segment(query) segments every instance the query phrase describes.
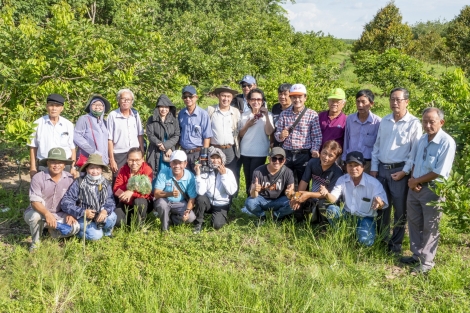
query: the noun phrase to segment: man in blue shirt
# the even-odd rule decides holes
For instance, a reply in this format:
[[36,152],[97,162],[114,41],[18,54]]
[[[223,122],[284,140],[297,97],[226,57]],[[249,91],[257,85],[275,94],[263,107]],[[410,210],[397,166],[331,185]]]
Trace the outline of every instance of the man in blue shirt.
[[183,88],[182,93],[182,98],[186,106],[186,107],[179,112],[178,117],[180,128],[180,144],[182,148],[187,155],[188,170],[194,173],[194,166],[196,161],[199,157],[202,148],[208,148],[210,144],[210,138],[213,136],[211,126],[209,115],[206,111],[197,106],[197,100],[198,98],[196,90],[194,86],[188,85]]

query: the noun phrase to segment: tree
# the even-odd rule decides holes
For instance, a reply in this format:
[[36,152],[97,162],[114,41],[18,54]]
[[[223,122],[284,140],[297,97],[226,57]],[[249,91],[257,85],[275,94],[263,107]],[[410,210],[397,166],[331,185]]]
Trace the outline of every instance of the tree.
[[466,71],[468,76],[470,73],[470,6],[467,5],[463,8],[458,16],[452,21],[447,32],[447,45],[452,52],[453,58],[456,64],[460,66]]

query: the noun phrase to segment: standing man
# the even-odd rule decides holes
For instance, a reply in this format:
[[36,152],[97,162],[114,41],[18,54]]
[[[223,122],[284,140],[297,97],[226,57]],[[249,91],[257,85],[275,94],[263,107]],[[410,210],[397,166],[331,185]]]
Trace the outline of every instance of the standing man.
[[186,106],[186,107],[179,112],[178,117],[180,128],[180,144],[182,148],[187,155],[187,161],[188,165],[187,169],[194,173],[194,167],[195,163],[199,157],[202,148],[208,148],[213,135],[210,122],[209,114],[204,110],[197,106],[197,102],[198,96],[195,87],[188,85],[182,89],[182,98]]
[[31,137],[31,141],[29,145],[30,149],[30,177],[32,178],[37,172],[46,170],[47,166],[41,166],[37,163],[46,158],[49,152],[52,148],[59,147],[63,148],[67,158],[73,161],[68,163],[64,170],[75,176],[79,176],[74,167],[76,155],[75,145],[73,141],[74,127],[71,122],[60,115],[64,108],[65,99],[60,94],[50,94],[47,98],[46,109],[48,114],[38,119],[33,123],[37,124],[34,132]]
[[368,89],[364,89],[359,91],[356,95],[356,102],[357,112],[347,116],[342,159],[344,162],[347,154],[353,151],[358,151],[362,153],[365,161],[364,172],[370,173],[372,154],[372,152],[377,136],[381,118],[374,114],[370,110],[374,103],[374,95],[372,91]]
[[[329,110],[324,111],[319,114],[319,121],[322,134],[322,145],[326,142],[330,140],[336,140],[343,148],[344,140],[344,136],[347,116],[342,111],[346,102],[346,98],[344,90],[340,88],[334,88],[328,96],[328,104]],[[338,161],[342,161],[339,158]]]
[[133,92],[128,89],[120,89],[117,94],[117,100],[119,108],[109,113],[107,120],[109,136],[108,139],[108,150],[110,163],[110,167],[113,173],[113,177],[117,176],[119,169],[127,163],[127,154],[130,149],[138,146],[144,156],[143,136],[144,132],[140,116],[137,111],[133,109],[133,105],[135,98]]
[[384,234],[384,240],[388,245],[389,251],[397,254],[402,252],[402,242],[405,234],[406,212],[406,198],[408,191],[408,181],[413,162],[411,152],[413,145],[415,145],[422,134],[422,129],[418,118],[412,115],[406,110],[409,103],[409,92],[403,88],[394,88],[390,94],[390,105],[392,113],[384,117],[380,124],[377,137],[372,154],[372,162],[370,175],[379,179],[383,185],[390,205],[393,205],[394,209],[393,233],[390,239],[390,214],[391,210],[380,211],[378,217],[379,217],[378,230]]
[[432,203],[439,200],[446,201],[429,189],[435,186],[435,181],[440,181],[449,177],[456,150],[455,141],[445,132],[441,129],[444,124],[444,114],[440,109],[431,107],[424,110],[422,122],[425,133],[414,147],[412,153],[414,165],[412,175],[408,182],[409,188],[407,202],[410,248],[413,253],[412,257],[403,257],[399,260],[403,263],[419,265],[411,270],[417,273],[425,273],[432,269],[435,263],[433,261],[437,251],[439,235],[439,223],[442,213],[438,205]]
[[256,81],[254,77],[250,75],[245,75],[239,83],[242,89],[242,94],[239,94],[235,96],[231,104],[235,108],[239,109],[240,113],[243,113],[248,111],[249,109],[249,105],[247,101],[247,96],[249,92],[253,89],[257,88],[257,86]]
[[304,85],[300,84],[294,84],[290,90],[289,95],[292,102],[292,106],[281,113],[276,126],[275,136],[276,140],[280,142],[282,147],[286,152],[286,166],[292,170],[297,181],[301,179],[308,162],[311,157],[318,158],[322,140],[322,136],[319,121],[318,114],[313,110],[306,108],[305,104],[307,97],[307,91]]
[[[273,115],[273,119],[274,125],[275,127],[281,113],[291,106],[292,103],[289,96],[289,91],[292,86],[291,84],[285,83],[281,84],[278,88],[278,103],[274,104],[271,111]],[[274,132],[270,137],[271,146],[276,147],[282,145],[275,139]]]

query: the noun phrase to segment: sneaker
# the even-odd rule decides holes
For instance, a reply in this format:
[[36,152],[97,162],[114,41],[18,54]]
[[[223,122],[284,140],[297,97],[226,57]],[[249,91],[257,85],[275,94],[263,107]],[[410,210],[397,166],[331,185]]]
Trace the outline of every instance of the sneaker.
[[31,243],[29,247],[29,251],[30,253],[34,253],[38,248],[38,244],[32,243]]
[[202,224],[198,224],[194,226],[193,230],[193,234],[200,234],[202,230]]
[[416,264],[420,263],[420,261],[416,259],[411,256],[405,256],[400,258],[400,263],[407,264],[411,264],[409,265]]
[[411,270],[411,273],[416,275],[417,274],[425,274],[429,272],[432,268],[426,266],[420,265],[419,265],[415,267]]
[[246,214],[254,216],[254,214],[249,211],[246,207],[243,207],[241,210],[241,212]]

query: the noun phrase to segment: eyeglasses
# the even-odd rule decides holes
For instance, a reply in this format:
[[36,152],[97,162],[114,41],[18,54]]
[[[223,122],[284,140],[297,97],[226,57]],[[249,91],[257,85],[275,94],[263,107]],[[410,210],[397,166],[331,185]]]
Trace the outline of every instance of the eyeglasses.
[[390,102],[393,103],[397,102],[401,102],[408,99],[393,98],[390,98]]
[[281,163],[285,160],[284,159],[283,157],[271,157],[271,161],[274,163],[278,162]]
[[250,101],[257,102],[261,102],[264,100],[261,98],[252,98],[250,99],[248,100]]
[[96,107],[100,107],[102,108],[105,106],[103,104],[99,103],[94,103],[90,106]]
[[244,88],[250,88],[254,85],[250,84],[241,84],[241,87]]
[[143,160],[141,159],[128,159],[128,162],[131,163],[139,163]]
[[123,102],[131,102],[134,100],[130,98],[121,98],[119,99]]
[[188,96],[182,96],[183,101],[184,100],[190,98],[192,99],[194,96],[195,95],[189,95],[191,96],[186,95]]

